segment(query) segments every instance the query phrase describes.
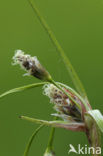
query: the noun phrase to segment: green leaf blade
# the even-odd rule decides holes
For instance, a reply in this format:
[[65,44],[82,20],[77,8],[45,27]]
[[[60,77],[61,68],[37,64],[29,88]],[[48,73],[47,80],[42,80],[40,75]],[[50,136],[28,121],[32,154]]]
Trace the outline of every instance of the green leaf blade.
[[39,120],[41,119],[32,118],[25,116],[20,116],[21,119],[24,120],[34,123],[38,124],[42,124],[46,126],[49,126],[59,128],[63,128],[68,130],[77,131],[85,131],[85,124],[81,122],[73,122],[69,121],[71,122],[67,121],[69,122],[60,120],[56,121],[58,120],[53,121]]
[[24,153],[23,156],[28,156],[30,149],[31,146],[35,137],[39,131],[43,128],[44,125],[40,125],[33,133],[29,140]]
[[50,28],[45,20],[40,13],[34,2],[34,0],[28,0],[32,8],[40,22],[43,27],[47,33],[52,42],[56,48],[58,53],[59,53],[68,71],[70,75],[74,85],[80,95],[88,102],[88,100],[87,95],[82,83],[81,82],[78,76],[71,63],[67,56],[66,56],[64,51],[63,49],[57,40],[54,34]]
[[14,93],[19,92],[30,89],[37,87],[42,86],[48,82],[43,82],[41,83],[37,83],[31,84],[24,86],[12,89],[8,91],[7,91],[4,93],[0,95],[0,99],[10,94]]

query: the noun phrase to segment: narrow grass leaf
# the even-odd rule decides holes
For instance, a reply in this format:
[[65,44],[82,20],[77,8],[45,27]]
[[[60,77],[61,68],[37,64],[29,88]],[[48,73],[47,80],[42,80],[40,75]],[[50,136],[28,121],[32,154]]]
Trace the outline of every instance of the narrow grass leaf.
[[49,36],[52,42],[55,46],[59,54],[60,54],[63,61],[65,65],[66,66],[69,73],[74,84],[74,85],[81,96],[87,100],[88,102],[88,99],[84,88],[78,76],[71,63],[67,56],[66,56],[64,51],[59,43],[56,38],[54,34],[50,28],[45,20],[40,13],[34,2],[34,0],[28,0],[32,8],[40,22]]
[[80,123],[78,122],[79,123],[75,122],[70,122],[58,120],[59,121],[54,120],[56,121],[50,121],[42,120],[34,118],[32,118],[25,116],[20,116],[21,119],[34,123],[38,124],[42,124],[46,126],[56,127],[59,128],[63,128],[68,130],[77,131],[85,131],[85,124],[81,122]]
[[28,156],[30,149],[31,146],[35,137],[37,134],[41,129],[41,127],[42,129],[44,125],[40,125],[33,133],[29,140],[28,144],[27,145],[24,153],[23,156]]
[[30,89],[35,88],[41,86],[42,86],[48,82],[44,82],[42,83],[37,83],[31,84],[24,86],[12,89],[8,91],[7,91],[4,93],[0,95],[0,99],[3,98],[3,97],[13,93],[19,92]]

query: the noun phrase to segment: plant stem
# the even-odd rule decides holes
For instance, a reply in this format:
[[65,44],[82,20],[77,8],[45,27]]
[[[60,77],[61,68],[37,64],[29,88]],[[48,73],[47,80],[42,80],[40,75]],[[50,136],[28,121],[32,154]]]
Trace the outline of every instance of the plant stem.
[[51,128],[51,130],[49,140],[47,148],[52,149],[53,141],[54,140],[55,128]]
[[[52,150],[53,143],[55,131],[55,129],[56,128],[52,127],[50,133],[48,144],[47,149],[51,149]],[[55,117],[54,120],[57,120],[57,117]]]
[[[55,127],[52,127],[50,131],[49,139],[47,147],[45,151],[45,154],[47,152],[51,152],[53,149],[53,144],[55,132]],[[55,117],[54,120],[57,120],[57,117]]]

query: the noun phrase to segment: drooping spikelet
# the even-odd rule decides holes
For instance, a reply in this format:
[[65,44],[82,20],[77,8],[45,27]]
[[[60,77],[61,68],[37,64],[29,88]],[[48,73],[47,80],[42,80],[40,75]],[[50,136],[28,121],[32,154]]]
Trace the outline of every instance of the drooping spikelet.
[[[79,109],[77,107],[73,102],[73,101],[69,99],[67,95],[66,95],[60,90],[55,86],[52,84],[46,84],[46,86],[45,84],[43,88],[44,90],[44,95],[48,96],[50,98],[50,102],[54,104],[54,109],[59,113],[57,114],[56,115],[64,119],[72,118],[75,121],[82,121],[81,113]],[[66,92],[67,91],[72,97],[72,98],[76,100],[76,102],[80,103],[80,100],[68,90],[64,88]]]
[[14,57],[13,55],[13,59],[14,63],[12,64],[17,65],[18,63],[21,67],[22,68],[26,71],[27,71],[28,75],[31,75],[37,78],[42,80],[46,80],[50,79],[50,75],[46,70],[40,63],[36,56],[32,57],[31,56],[27,54],[27,55],[21,50],[16,50]]

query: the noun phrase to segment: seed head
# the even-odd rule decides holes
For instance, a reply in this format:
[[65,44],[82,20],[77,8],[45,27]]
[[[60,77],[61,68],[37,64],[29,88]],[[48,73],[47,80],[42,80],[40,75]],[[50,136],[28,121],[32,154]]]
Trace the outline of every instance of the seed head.
[[[48,96],[50,98],[50,102],[54,104],[54,109],[59,113],[55,115],[58,116],[64,119],[64,120],[67,119],[67,120],[71,118],[75,121],[80,121],[82,120],[81,113],[80,111],[71,99],[69,99],[67,95],[66,95],[60,90],[55,86],[52,84],[46,84],[46,86],[45,84],[43,88],[44,90],[44,95]],[[64,88],[66,92],[67,90],[68,94],[70,94],[72,98],[76,100],[76,103],[77,101],[80,105],[80,100],[68,90]]]
[[40,63],[36,56],[32,57],[30,55],[26,54],[21,50],[16,50],[14,57],[13,55],[13,59],[14,63],[13,64],[15,65],[19,64],[23,70],[24,69],[26,72],[27,70],[27,75],[31,75],[41,80],[44,80],[49,81],[51,78],[50,74],[46,70]]

